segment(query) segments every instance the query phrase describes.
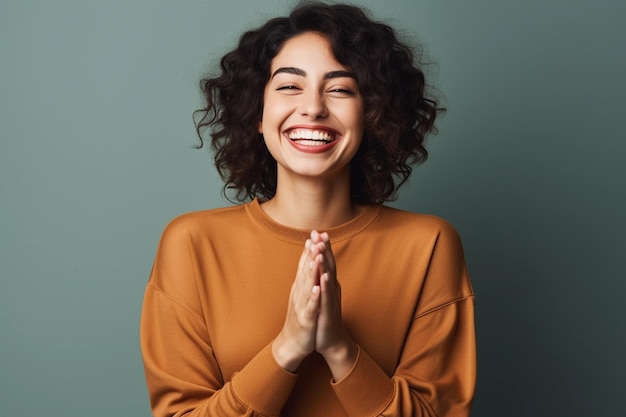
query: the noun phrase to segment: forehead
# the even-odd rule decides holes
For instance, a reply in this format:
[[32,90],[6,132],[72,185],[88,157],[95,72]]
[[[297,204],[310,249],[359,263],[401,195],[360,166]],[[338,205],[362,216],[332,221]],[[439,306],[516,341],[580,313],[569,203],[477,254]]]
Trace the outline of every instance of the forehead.
[[308,66],[310,67],[323,66],[327,67],[326,70],[331,69],[335,70],[340,69],[347,69],[336,60],[333,54],[330,41],[323,35],[313,32],[305,32],[291,38],[284,43],[276,56],[272,59],[271,66],[272,71],[278,68],[286,65],[300,67]]

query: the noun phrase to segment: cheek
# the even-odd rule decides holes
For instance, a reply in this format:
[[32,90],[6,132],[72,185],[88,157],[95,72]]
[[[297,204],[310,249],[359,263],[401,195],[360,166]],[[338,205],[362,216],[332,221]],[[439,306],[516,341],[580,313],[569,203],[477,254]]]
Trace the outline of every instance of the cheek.
[[264,100],[264,105],[261,117],[261,124],[263,129],[267,132],[267,131],[276,129],[280,127],[280,125],[287,114],[287,110],[285,104],[275,100],[269,98]]
[[263,93],[263,99],[262,104],[261,117],[258,128],[259,133],[263,134],[264,130],[268,131],[270,127],[271,116],[271,112],[274,107],[271,99],[268,95],[266,87]]
[[362,131],[364,128],[365,115],[364,106],[362,100],[359,102],[354,104],[352,108],[347,111],[351,116],[352,123],[354,128]]
[[363,135],[365,130],[365,116],[361,107],[358,111],[354,112],[353,127],[354,130],[356,134],[358,134],[361,139]]

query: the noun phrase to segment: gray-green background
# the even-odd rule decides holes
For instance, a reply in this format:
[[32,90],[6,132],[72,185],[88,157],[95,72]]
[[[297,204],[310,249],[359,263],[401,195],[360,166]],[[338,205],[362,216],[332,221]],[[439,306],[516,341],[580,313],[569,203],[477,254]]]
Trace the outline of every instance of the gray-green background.
[[[225,205],[208,152],[192,150],[195,139],[190,113],[200,105],[197,80],[234,42],[241,30],[287,10],[289,1],[128,1],[13,0],[0,4],[0,416],[150,416],[138,343],[138,323],[143,292],[161,230],[171,218],[183,212]],[[626,140],[624,121],[626,89],[626,2],[616,1],[363,0],[376,15],[423,41],[449,111],[439,124],[440,134],[431,140],[432,159],[417,171],[396,205],[410,210],[434,213],[450,220],[461,232],[477,298],[479,380],[474,416],[625,416],[626,350],[624,291]]]

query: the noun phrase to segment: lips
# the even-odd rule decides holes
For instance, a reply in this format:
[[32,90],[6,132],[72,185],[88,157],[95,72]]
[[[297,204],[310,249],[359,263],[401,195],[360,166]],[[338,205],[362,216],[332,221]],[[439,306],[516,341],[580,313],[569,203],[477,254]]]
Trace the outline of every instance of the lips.
[[288,138],[291,145],[298,150],[307,153],[322,153],[332,148],[336,144],[339,137],[339,133],[329,128],[311,127],[291,127],[285,134]]
[[300,144],[310,146],[318,146],[322,145],[327,144],[334,141],[336,137],[336,133],[325,130],[309,129],[293,129],[288,134],[289,139]]
[[286,131],[285,135],[293,145],[300,145],[296,148],[307,147],[322,147],[334,143],[340,135],[334,130],[324,126],[293,126]]

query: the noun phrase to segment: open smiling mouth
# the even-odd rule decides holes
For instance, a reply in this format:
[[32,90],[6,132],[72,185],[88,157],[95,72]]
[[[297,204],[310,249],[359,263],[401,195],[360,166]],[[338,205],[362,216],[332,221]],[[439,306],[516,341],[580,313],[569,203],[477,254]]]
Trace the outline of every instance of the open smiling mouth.
[[336,139],[336,135],[332,132],[320,130],[296,129],[287,134],[290,140],[301,145],[310,146],[322,146],[332,142]]

